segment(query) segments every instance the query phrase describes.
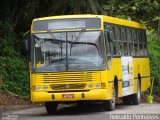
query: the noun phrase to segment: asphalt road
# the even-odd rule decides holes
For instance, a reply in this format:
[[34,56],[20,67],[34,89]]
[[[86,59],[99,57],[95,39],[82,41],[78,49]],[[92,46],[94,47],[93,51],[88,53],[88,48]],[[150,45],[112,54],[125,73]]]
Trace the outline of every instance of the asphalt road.
[[[116,109],[113,111],[109,112],[104,110],[102,105],[92,105],[81,107],[76,106],[78,105],[67,105],[64,107],[59,106],[57,113],[54,115],[47,115],[45,108],[46,107],[39,107],[24,109],[18,110],[2,113],[2,117],[1,115],[2,120],[7,120],[6,117],[7,118],[12,118],[8,120],[111,120],[115,119],[120,120],[139,119],[141,119],[146,120],[144,119],[150,120],[150,119],[154,118],[154,120],[160,120],[160,104],[148,104],[142,103],[139,105],[116,105]],[[148,118],[151,117],[153,117],[152,118]]]

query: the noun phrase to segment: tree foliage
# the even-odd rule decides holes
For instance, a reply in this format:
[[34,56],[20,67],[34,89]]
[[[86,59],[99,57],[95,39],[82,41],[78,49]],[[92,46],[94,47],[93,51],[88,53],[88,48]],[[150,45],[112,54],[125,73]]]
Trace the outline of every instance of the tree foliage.
[[159,88],[160,84],[160,73],[159,75],[160,71],[160,37],[157,36],[157,34],[153,28],[152,30],[148,31],[148,41],[149,55],[150,59],[151,75],[153,77],[155,77],[154,87],[153,91],[155,94],[159,94],[160,96],[160,86]]
[[160,1],[158,0],[106,0],[79,0],[81,1],[75,0],[13,0],[3,0],[5,1],[0,1],[0,3],[2,6],[0,10],[0,16],[4,21],[4,19],[10,21],[12,24],[13,30],[17,32],[25,31],[29,29],[32,21],[32,19],[39,17],[50,16],[58,15],[77,14],[104,14],[113,16],[117,16],[122,18],[126,18],[130,17],[133,20],[138,21],[142,20],[143,21],[148,22],[149,25],[157,29],[158,19],[160,16]]

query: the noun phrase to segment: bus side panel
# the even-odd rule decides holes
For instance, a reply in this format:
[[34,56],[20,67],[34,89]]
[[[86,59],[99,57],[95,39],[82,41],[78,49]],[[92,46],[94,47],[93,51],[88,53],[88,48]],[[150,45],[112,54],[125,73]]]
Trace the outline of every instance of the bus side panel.
[[149,82],[151,82],[150,79],[150,71],[149,58],[141,58],[141,61],[140,66],[141,64],[140,68],[141,82],[141,90],[142,92],[147,90],[149,87],[151,83]]
[[113,74],[113,81],[116,75],[117,78],[118,80],[118,97],[121,97],[122,95],[122,67],[121,58],[114,58],[113,56],[112,60],[112,64],[111,71]]
[[134,79],[135,77],[134,82],[134,93],[138,92],[137,91],[137,84],[138,74],[139,74],[141,78],[140,77],[141,81],[141,90],[142,92],[147,90],[149,88],[150,84],[150,69],[149,62],[149,58],[134,58]]
[[33,93],[34,90],[33,85],[36,85],[35,74],[30,74],[30,92],[31,96],[30,94],[31,98],[31,101],[33,101],[33,97],[34,97],[32,93]]
[[101,71],[101,83],[106,83],[106,85],[105,89],[107,89],[107,93],[108,99],[111,99],[112,97],[111,90],[112,92],[112,85],[113,85],[111,81],[110,83],[109,80],[111,80],[112,81],[113,77],[112,72],[110,75],[110,71],[106,70],[105,71]]
[[137,83],[138,75],[140,72],[140,58],[135,58],[133,59],[134,63],[133,62],[134,66],[134,93],[138,92],[137,91]]

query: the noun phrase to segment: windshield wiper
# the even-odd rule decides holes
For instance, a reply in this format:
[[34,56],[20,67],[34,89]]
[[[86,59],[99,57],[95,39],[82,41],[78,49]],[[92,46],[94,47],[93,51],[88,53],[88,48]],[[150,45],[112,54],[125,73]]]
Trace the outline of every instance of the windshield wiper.
[[74,43],[78,42],[83,35],[85,33],[86,29],[81,29],[81,31],[80,31],[75,39],[76,40],[73,40],[71,44],[71,48],[75,46],[76,44]]
[[72,47],[75,47],[77,45],[74,43],[78,42],[83,35],[85,33],[86,29],[81,29],[81,31],[80,31],[75,39],[76,40],[73,40],[73,36],[72,34],[72,39],[73,41],[70,42],[72,42],[70,46],[70,57],[71,55]]
[[48,32],[52,38],[54,41],[55,39],[56,44],[60,47],[61,47],[61,42],[58,41],[53,32],[48,31]]

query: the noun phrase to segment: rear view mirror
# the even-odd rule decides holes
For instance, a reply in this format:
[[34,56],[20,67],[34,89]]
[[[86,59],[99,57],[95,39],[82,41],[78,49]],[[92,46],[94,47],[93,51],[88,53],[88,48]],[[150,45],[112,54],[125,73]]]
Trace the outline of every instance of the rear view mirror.
[[23,36],[26,50],[29,51],[30,49],[30,44],[31,40],[30,31],[27,31]]
[[26,50],[28,51],[29,47],[28,45],[29,39],[24,39],[25,45]]

